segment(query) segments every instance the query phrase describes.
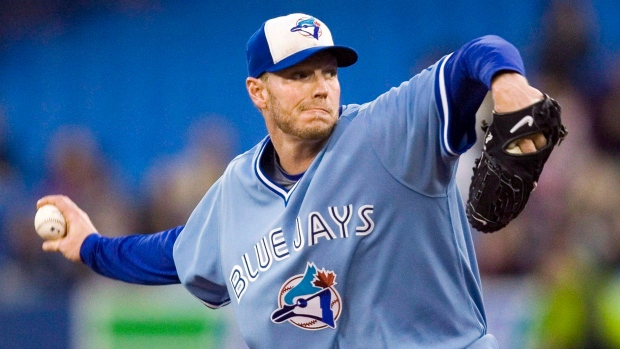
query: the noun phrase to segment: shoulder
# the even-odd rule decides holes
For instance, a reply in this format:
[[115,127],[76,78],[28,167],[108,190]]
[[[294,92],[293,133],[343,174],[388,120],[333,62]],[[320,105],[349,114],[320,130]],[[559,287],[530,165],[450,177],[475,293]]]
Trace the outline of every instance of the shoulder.
[[365,105],[353,104],[347,104],[349,105],[345,105],[341,106],[341,111],[340,118],[342,119],[349,120],[353,120],[357,115],[360,110],[363,109],[366,104]]
[[250,149],[236,156],[231,162],[231,164],[236,163],[242,163],[246,161],[248,161],[248,157],[250,160],[255,154],[259,152],[268,140],[269,137],[264,137],[260,142],[255,145]]
[[249,166],[251,167],[257,157],[269,139],[269,137],[266,137],[250,149],[238,155],[230,161],[224,173],[225,174],[229,173],[242,168]]
[[256,174],[258,170],[259,160],[265,146],[270,142],[270,138],[267,136],[257,144],[250,149],[238,155],[232,160],[228,164],[222,175],[217,181],[218,186],[229,191],[233,188],[251,187],[256,179]]

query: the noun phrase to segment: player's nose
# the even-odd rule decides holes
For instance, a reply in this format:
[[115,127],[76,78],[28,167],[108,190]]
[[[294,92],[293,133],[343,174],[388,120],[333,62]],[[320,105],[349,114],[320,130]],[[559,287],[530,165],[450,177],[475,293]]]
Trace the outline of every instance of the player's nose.
[[328,80],[324,75],[323,73],[319,71],[314,74],[313,85],[313,89],[314,97],[326,97],[329,93],[329,84]]

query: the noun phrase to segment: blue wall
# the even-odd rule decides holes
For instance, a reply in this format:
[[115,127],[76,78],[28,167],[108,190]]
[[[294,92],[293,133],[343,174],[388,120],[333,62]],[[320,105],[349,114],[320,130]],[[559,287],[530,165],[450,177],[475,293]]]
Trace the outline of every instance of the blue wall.
[[[544,1],[527,0],[514,2],[474,1],[353,1],[273,1],[162,1],[160,5],[147,11],[108,11],[73,20],[59,31],[42,26],[43,35],[31,37],[11,44],[0,55],[0,104],[5,110],[9,132],[9,146],[19,152],[18,166],[32,183],[44,174],[44,146],[50,142],[54,131],[61,124],[86,124],[93,128],[105,151],[130,187],[137,188],[144,170],[157,156],[177,151],[184,146],[184,137],[187,127],[200,116],[212,113],[227,117],[239,131],[239,151],[249,148],[265,135],[262,118],[250,103],[243,84],[246,76],[245,44],[248,37],[268,17],[295,12],[311,13],[328,24],[337,42],[355,47],[361,56],[357,65],[340,71],[343,90],[343,103],[364,102],[406,79],[427,65],[476,36],[487,34],[499,34],[512,42],[522,51],[527,67],[533,67],[537,39],[541,34],[541,16],[545,9]],[[620,17],[619,2],[598,0],[594,3],[601,31],[600,40],[609,52],[617,52],[620,45],[620,30],[614,22]]]

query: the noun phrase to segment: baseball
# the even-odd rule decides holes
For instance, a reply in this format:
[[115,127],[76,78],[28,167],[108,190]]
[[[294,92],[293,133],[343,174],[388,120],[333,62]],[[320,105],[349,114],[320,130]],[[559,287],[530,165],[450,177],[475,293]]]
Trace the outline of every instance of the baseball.
[[66,232],[66,221],[62,213],[57,207],[51,204],[47,204],[40,207],[35,216],[34,223],[37,234],[46,240],[51,240],[58,239],[65,236]]

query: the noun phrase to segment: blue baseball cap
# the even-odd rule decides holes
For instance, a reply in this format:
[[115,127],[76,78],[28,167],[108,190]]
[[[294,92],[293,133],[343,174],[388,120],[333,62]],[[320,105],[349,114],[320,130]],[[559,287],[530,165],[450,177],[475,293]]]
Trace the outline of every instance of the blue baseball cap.
[[358,59],[357,53],[354,49],[344,46],[336,46],[333,41],[331,33],[325,24],[312,16],[299,13],[295,13],[267,20],[248,40],[246,50],[249,76],[256,78],[266,72],[275,72],[292,66],[301,62],[317,52],[326,51],[333,53],[337,60],[338,67],[345,67],[353,65]]

